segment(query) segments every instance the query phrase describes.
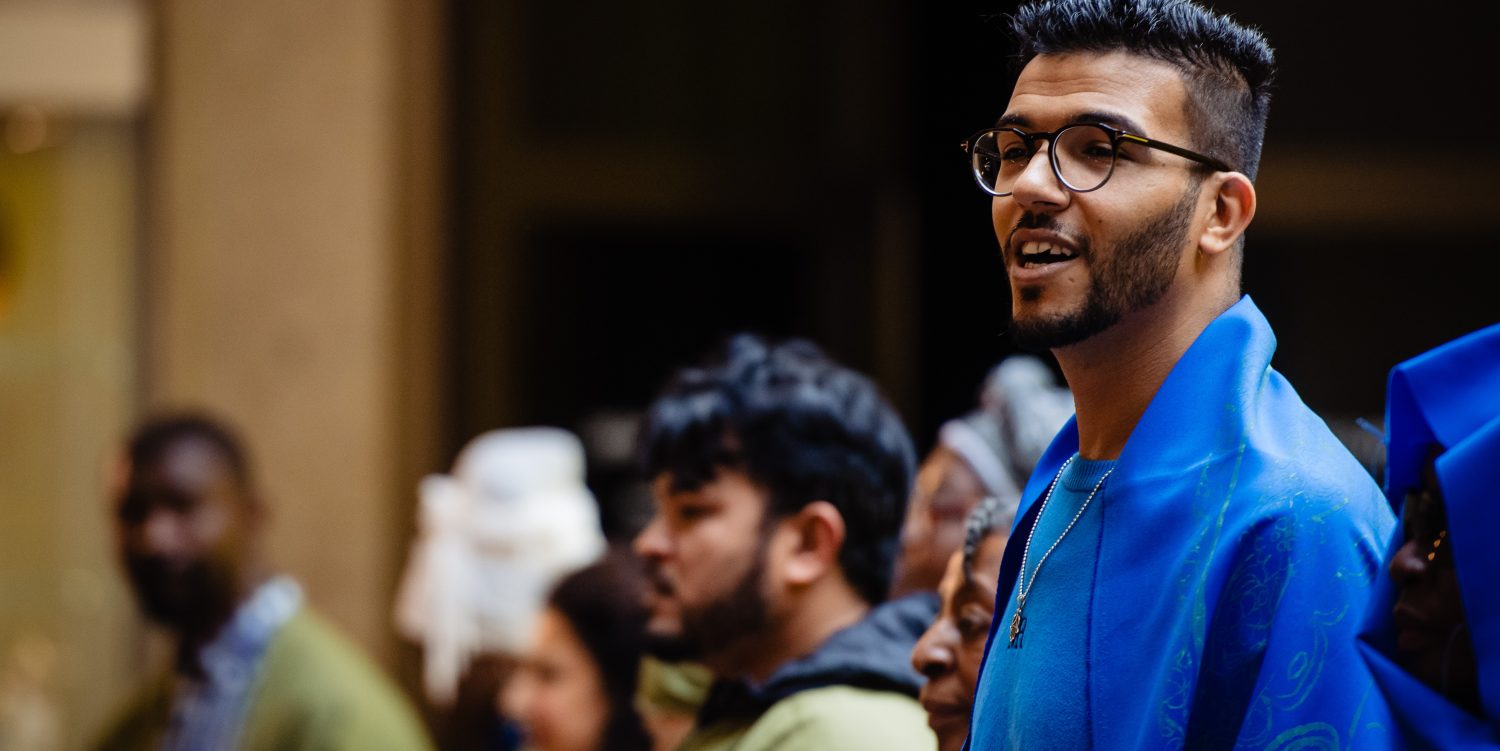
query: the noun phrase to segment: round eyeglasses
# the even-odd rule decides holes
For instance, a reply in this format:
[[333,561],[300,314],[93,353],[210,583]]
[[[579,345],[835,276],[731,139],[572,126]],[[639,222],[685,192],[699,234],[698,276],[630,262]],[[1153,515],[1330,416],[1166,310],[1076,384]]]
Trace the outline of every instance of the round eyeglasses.
[[1010,127],[994,128],[982,131],[961,143],[961,148],[968,154],[975,179],[986,192],[999,197],[1011,195],[1016,182],[1043,143],[1049,143],[1048,156],[1053,173],[1065,187],[1074,192],[1090,192],[1103,186],[1112,175],[1122,144],[1131,144],[1175,154],[1207,166],[1216,171],[1233,171],[1225,162],[1186,149],[1100,124],[1089,123],[1069,125],[1052,132],[1029,133]]

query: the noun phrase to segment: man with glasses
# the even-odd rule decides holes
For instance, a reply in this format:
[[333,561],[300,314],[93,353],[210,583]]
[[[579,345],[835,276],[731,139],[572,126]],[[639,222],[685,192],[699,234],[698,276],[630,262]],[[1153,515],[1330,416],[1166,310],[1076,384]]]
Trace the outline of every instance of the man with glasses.
[[1054,440],[1028,484],[1000,571],[995,613],[977,690],[969,744],[973,749],[1381,747],[1390,743],[1381,707],[1369,706],[1370,680],[1362,674],[1353,640],[1394,519],[1375,482],[1269,364],[1276,340],[1263,316],[1239,288],[1243,236],[1256,210],[1256,175],[1273,71],[1273,54],[1260,33],[1181,0],[1045,0],[1020,8],[1012,20],[1023,68],[998,124],[964,142],[976,180],[993,197],[992,216],[1012,292],[1012,333],[1021,344],[1053,351],[1074,393],[1077,413]]

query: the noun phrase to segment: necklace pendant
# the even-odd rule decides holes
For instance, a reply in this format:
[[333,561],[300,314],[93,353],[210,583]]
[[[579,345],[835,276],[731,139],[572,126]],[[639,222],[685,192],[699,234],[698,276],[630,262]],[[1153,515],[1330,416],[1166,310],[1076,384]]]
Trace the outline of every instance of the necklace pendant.
[[1010,622],[1009,631],[1009,648],[1020,648],[1019,641],[1024,632],[1026,624],[1026,620],[1023,615],[1024,601],[1019,601],[1016,610]]

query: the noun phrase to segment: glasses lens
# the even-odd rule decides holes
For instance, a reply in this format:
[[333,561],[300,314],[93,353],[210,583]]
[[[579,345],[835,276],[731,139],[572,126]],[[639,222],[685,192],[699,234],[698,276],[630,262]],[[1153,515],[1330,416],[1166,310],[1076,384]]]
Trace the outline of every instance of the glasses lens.
[[1102,128],[1092,125],[1079,125],[1065,128],[1056,136],[1053,147],[1058,170],[1063,181],[1074,191],[1088,191],[1098,188],[1110,177],[1115,161],[1115,149],[1110,133]]
[[1001,196],[1009,194],[1016,178],[1024,169],[1031,156],[1031,149],[1025,138],[1015,131],[1005,129],[988,131],[977,136],[971,151],[972,165],[976,179],[986,191]]

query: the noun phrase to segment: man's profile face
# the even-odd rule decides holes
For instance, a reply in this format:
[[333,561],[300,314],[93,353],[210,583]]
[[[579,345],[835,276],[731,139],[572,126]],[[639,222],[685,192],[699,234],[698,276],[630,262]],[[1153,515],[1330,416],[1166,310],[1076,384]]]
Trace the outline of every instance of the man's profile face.
[[936,619],[919,640],[912,654],[913,665],[928,678],[921,690],[920,700],[928,714],[930,724],[939,740],[939,751],[958,751],[967,735],[979,671],[992,619],[1000,565],[1008,538],[1002,530],[996,530],[979,542],[970,571],[964,571],[962,550],[953,554],[938,589],[942,605]]
[[635,550],[645,559],[649,584],[647,635],[664,658],[695,657],[711,664],[722,661],[714,658],[744,649],[765,626],[769,616],[765,582],[767,527],[764,522],[768,504],[765,492],[741,472],[722,468],[710,482],[691,490],[675,488],[670,473],[663,473],[652,482],[657,512],[635,540]]
[[[1132,144],[1121,144],[1111,178],[1097,191],[1076,194],[1059,183],[1048,162],[1050,144],[1038,151],[1016,183],[1012,195],[992,199],[992,219],[1010,281],[1013,304],[1013,332],[1022,344],[1034,348],[1056,348],[1079,342],[1109,328],[1126,315],[1151,306],[1168,293],[1186,261],[1200,183],[1186,159]],[[1170,64],[1122,52],[1040,55],[1028,63],[1020,75],[1003,120],[1025,132],[1049,132],[1073,123],[1094,122],[1191,148],[1195,142],[1185,123],[1186,88],[1179,71]],[[1051,250],[1032,259],[1027,254]]]
[[119,552],[134,592],[147,618],[176,630],[215,622],[231,611],[241,595],[242,575],[249,545],[251,505],[223,456],[207,441],[189,436],[176,440],[150,465],[128,468],[115,499]]

